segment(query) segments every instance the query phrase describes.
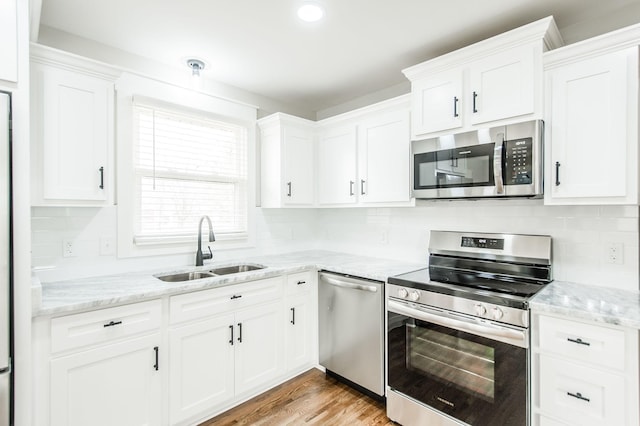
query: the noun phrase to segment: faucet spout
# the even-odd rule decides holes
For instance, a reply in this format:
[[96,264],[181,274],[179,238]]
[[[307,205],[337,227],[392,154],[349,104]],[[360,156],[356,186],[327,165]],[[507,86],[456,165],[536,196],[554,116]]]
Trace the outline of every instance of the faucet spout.
[[212,223],[209,217],[205,215],[201,218],[199,222],[198,233],[198,239],[195,266],[202,266],[204,260],[213,258],[212,252],[210,247],[208,247],[210,253],[202,253],[202,224],[205,219],[207,220],[209,232],[209,242],[215,242],[215,236],[213,230]]

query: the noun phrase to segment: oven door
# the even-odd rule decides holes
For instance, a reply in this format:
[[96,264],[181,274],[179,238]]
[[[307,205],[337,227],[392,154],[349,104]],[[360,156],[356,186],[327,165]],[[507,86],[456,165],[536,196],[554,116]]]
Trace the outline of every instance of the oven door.
[[528,333],[526,329],[519,329],[440,309],[389,299],[388,306],[388,385],[392,389],[449,416],[474,426],[507,425],[526,425],[528,416]]

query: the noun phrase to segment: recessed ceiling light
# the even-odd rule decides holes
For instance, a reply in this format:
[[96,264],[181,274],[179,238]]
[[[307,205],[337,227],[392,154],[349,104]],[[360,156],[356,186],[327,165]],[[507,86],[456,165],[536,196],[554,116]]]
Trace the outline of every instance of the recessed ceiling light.
[[314,22],[318,21],[324,17],[324,11],[320,4],[314,1],[307,1],[302,4],[298,10],[297,14],[300,19],[306,22]]

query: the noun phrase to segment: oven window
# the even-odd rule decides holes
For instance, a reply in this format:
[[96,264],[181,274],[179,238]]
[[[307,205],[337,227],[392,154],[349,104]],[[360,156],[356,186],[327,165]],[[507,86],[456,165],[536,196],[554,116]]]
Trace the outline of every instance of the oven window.
[[430,329],[419,328],[414,325],[407,328],[408,356],[408,369],[418,371],[424,374],[430,374],[450,384],[493,403],[495,393],[495,351],[492,347],[463,339],[457,336]]

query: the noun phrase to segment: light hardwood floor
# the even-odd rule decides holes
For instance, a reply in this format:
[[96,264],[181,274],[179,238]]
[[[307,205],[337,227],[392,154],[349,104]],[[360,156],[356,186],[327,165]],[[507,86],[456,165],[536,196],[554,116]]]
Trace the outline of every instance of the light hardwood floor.
[[201,424],[200,426],[249,425],[319,425],[336,426],[347,425],[351,426],[362,425],[395,425],[386,417],[384,404],[371,398],[324,374],[316,369],[312,369],[240,405]]

